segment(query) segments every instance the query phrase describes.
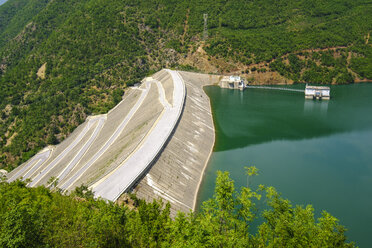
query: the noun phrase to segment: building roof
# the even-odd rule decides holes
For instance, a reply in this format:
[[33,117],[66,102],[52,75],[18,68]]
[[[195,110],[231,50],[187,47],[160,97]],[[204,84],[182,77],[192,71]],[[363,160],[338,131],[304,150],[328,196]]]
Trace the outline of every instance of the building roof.
[[240,76],[224,76],[221,81],[234,82],[241,82],[241,80],[242,80]]
[[322,90],[330,90],[330,87],[324,86],[314,86],[306,85],[306,89]]

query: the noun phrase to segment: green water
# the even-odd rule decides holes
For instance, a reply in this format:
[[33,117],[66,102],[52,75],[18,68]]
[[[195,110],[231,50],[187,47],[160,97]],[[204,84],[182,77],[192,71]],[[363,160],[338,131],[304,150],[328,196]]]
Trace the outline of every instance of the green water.
[[[317,217],[322,210],[326,210],[339,219],[348,230],[347,235],[350,241],[354,241],[361,247],[372,247],[372,84],[360,84],[356,85],[336,86],[331,87],[332,100],[328,101],[305,100],[303,93],[283,91],[255,89],[248,89],[243,92],[236,90],[221,89],[215,85],[204,88],[211,100],[213,114],[216,131],[216,143],[199,192],[199,203],[213,196],[214,183],[217,170],[229,171],[238,188],[246,185],[246,177],[244,173],[244,166],[253,165],[259,169],[260,175],[254,179],[255,183],[274,186],[286,198],[290,199],[292,203],[302,205],[313,204]],[[305,88],[300,85],[292,88]]]

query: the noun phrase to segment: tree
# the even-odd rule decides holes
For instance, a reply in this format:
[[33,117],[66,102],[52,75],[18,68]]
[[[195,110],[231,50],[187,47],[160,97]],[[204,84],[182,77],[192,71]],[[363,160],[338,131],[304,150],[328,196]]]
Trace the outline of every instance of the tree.
[[93,191],[86,185],[82,184],[80,187],[76,187],[74,193],[73,191],[73,195],[75,195],[82,198],[89,199],[93,199],[94,195]]
[[264,211],[263,215],[265,222],[259,226],[259,232],[257,236],[257,244],[260,246],[283,247],[354,247],[353,243],[346,243],[345,228],[338,224],[338,220],[323,210],[322,217],[318,218],[318,222],[315,221],[314,216],[314,209],[310,204],[304,208],[301,206],[297,206],[293,207],[288,200],[282,199],[273,187],[268,187],[266,190],[266,197],[270,208]]
[[[203,231],[212,230],[211,238],[216,246],[267,247],[354,247],[354,243],[346,243],[345,228],[338,224],[338,220],[325,211],[323,212],[321,217],[315,220],[313,207],[309,205],[305,207],[299,206],[292,206],[289,200],[281,198],[273,187],[265,187],[261,185],[255,190],[249,187],[242,187],[239,193],[234,190],[234,183],[229,177],[228,172],[218,172],[217,177],[214,197],[203,204],[203,208],[200,214],[196,218],[202,224]],[[249,232],[250,224],[258,217],[260,212],[264,220],[258,227],[258,233],[254,235]],[[258,174],[257,167],[246,167],[248,176],[251,177]],[[263,209],[257,209],[257,203],[261,201],[268,203]]]
[[58,186],[59,180],[57,177],[53,176],[52,177],[51,176],[47,182],[47,185],[49,185],[49,187],[54,188],[56,188],[57,184]]
[[56,137],[54,133],[49,133],[47,141],[48,144],[53,145],[57,144],[58,143],[58,139]]
[[26,204],[18,204],[14,202],[8,206],[9,210],[0,218],[2,220],[2,224],[0,224],[1,229],[0,236],[0,246],[3,247],[15,248],[18,247],[38,247],[42,246],[43,242],[41,235],[40,227],[37,223],[38,214],[37,209],[33,209],[30,205]]
[[[170,217],[170,204],[164,204],[160,201],[154,201],[150,203],[140,199],[135,199],[134,209],[98,199],[94,199],[91,191],[85,186],[78,187],[70,196],[62,194],[58,191],[52,191],[42,186],[35,188],[27,188],[25,182],[18,180],[11,183],[4,182],[0,183],[0,247],[354,247],[354,243],[346,243],[345,228],[341,226],[336,218],[324,211],[321,217],[315,220],[313,206],[292,206],[289,200],[281,198],[274,188],[260,185],[255,190],[251,187],[243,187],[236,192],[234,182],[229,176],[229,172],[218,172],[214,197],[204,203],[199,213],[179,213],[173,221]],[[249,178],[257,174],[257,169],[253,167],[247,167]],[[260,222],[256,232],[251,231],[253,221]]]

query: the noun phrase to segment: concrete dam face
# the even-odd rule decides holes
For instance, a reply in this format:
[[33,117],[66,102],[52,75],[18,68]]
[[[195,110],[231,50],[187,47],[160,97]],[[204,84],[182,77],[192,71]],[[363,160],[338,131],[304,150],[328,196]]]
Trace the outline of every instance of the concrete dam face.
[[178,210],[186,212],[195,208],[197,192],[214,143],[214,131],[213,122],[209,99],[203,90],[203,86],[218,83],[218,77],[200,74],[167,70],[162,70],[150,77],[144,79],[140,85],[126,90],[122,101],[105,115],[91,116],[81,125],[65,140],[57,146],[49,146],[45,148],[28,161],[8,174],[8,182],[18,179],[30,179],[28,186],[33,187],[41,185],[49,186],[54,185],[64,191],[70,191],[83,184],[88,185],[98,197],[115,202],[124,192],[134,192],[140,198],[150,201],[157,198],[171,203],[171,215],[175,215]]

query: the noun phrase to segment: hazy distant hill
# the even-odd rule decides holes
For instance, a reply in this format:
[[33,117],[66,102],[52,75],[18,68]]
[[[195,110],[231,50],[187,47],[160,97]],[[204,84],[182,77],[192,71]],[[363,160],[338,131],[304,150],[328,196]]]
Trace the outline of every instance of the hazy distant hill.
[[1,5],[7,1],[8,0],[0,0],[0,5]]
[[[120,100],[122,89],[141,79],[144,75],[165,67],[177,67],[181,69],[193,69],[209,72],[228,72],[245,74],[247,79],[259,82],[267,80],[297,82],[345,83],[372,77],[372,50],[369,39],[372,27],[372,3],[368,0],[331,0],[327,1],[313,0],[259,0],[255,1],[221,0],[178,1],[156,0],[133,1],[129,0],[67,0],[63,1],[41,0],[10,0],[0,8],[0,168],[8,166],[8,170],[28,158],[48,143],[56,143],[68,135],[88,114],[106,112]],[[208,13],[208,40],[203,41],[204,13]]]

